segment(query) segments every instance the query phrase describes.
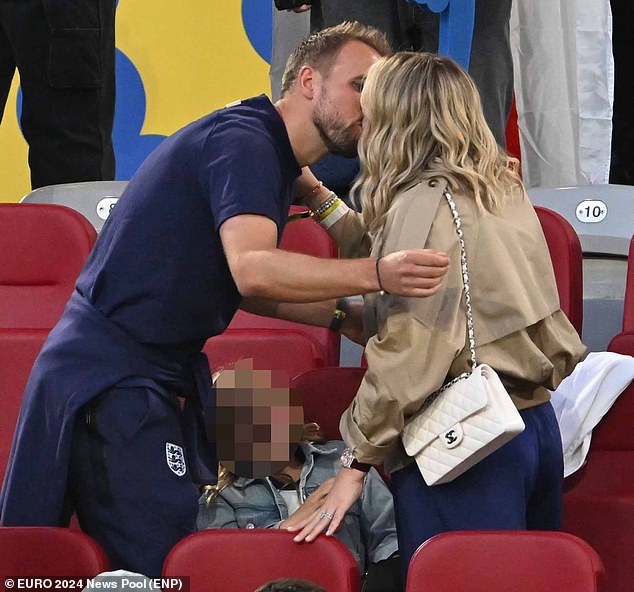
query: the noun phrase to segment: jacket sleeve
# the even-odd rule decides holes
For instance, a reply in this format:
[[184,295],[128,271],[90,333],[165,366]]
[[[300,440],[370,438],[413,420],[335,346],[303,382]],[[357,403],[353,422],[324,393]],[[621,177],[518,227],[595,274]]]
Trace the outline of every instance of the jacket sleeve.
[[200,530],[220,528],[238,528],[238,525],[234,509],[221,495],[217,495],[211,503],[207,503],[206,495],[202,495],[199,501],[199,510],[197,518],[197,529]]
[[371,247],[371,241],[369,236],[366,232],[362,219],[361,214],[351,209],[346,214],[343,223],[343,227],[338,239],[338,243],[341,258],[359,258],[369,256]]
[[[407,419],[419,409],[426,397],[442,386],[453,361],[464,346],[464,332],[451,327],[444,331],[425,325],[410,311],[389,313],[384,335],[372,337],[366,346],[365,352],[368,368],[356,396],[351,405],[343,414],[340,427],[344,439],[360,461],[376,465],[382,464],[402,430]],[[464,328],[464,322],[456,324]]]
[[[387,220],[384,231],[384,254],[405,248],[433,247],[447,252],[450,258],[449,270],[439,289],[433,296],[422,298],[408,298],[391,295],[377,296],[376,311],[378,333],[369,339],[365,351],[368,368],[356,397],[341,418],[340,429],[345,441],[360,461],[377,465],[382,463],[400,434],[407,419],[418,410],[426,397],[442,386],[454,360],[465,346],[466,336],[466,323],[461,302],[463,289],[460,268],[459,250],[449,208],[445,207],[434,212],[417,198],[402,202],[396,214]],[[429,228],[428,216],[434,216],[432,230],[435,237],[440,237],[438,244],[428,245],[427,235],[421,236],[421,228]]]
[[[206,501],[205,496],[201,497],[199,503],[199,510],[197,520],[197,530],[221,528],[240,528],[234,507],[220,494],[209,505]],[[263,524],[258,523],[255,519],[258,528],[279,528],[282,520],[276,520]],[[254,518],[259,509],[255,503],[254,503],[251,509],[254,514]]]

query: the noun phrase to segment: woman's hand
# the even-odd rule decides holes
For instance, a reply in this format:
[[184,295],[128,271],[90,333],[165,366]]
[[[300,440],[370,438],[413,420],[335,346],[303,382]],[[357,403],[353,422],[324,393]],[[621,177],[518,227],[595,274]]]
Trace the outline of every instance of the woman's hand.
[[334,477],[326,480],[310,495],[306,499],[304,503],[290,516],[280,523],[279,528],[291,530],[299,524],[304,522],[313,515],[318,508],[320,508],[330,491],[335,480]]
[[292,532],[300,531],[293,539],[297,542],[311,542],[321,533],[325,531],[327,536],[333,535],[338,529],[346,513],[359,498],[362,492],[366,472],[342,467],[339,471],[330,492],[319,507],[314,510],[312,514],[288,529]]

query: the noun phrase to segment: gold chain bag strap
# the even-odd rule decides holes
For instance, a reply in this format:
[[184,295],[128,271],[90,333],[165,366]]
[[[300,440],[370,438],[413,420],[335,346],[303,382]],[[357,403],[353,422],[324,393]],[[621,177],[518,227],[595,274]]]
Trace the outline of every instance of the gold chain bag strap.
[[509,441],[524,430],[525,425],[518,411],[494,370],[486,364],[476,364],[476,346],[465,244],[461,221],[450,191],[446,188],[443,194],[451,210],[460,248],[466,315],[468,341],[471,357],[471,371],[458,376],[427,398],[418,412],[406,423],[401,436],[407,455],[414,457],[427,486],[450,482]]

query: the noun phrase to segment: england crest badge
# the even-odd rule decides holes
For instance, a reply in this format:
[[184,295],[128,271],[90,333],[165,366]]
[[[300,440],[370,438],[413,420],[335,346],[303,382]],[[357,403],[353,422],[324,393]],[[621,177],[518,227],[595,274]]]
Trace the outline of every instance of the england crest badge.
[[166,445],[166,454],[167,464],[171,471],[178,476],[183,476],[186,472],[186,463],[183,448],[175,444],[167,442]]

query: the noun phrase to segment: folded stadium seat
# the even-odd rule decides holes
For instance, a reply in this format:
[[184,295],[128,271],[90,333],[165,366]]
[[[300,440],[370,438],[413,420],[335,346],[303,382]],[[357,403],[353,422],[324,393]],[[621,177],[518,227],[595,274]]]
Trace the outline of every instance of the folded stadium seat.
[[575,536],[560,532],[532,531],[457,531],[436,535],[422,544],[411,559],[405,592],[536,592],[605,592],[605,575],[600,558],[590,545]]
[[[339,365],[340,345],[340,335],[325,328],[312,326],[250,314],[239,310],[229,325],[229,329],[282,329],[302,332],[312,340],[320,351],[325,365],[334,366]],[[323,229],[311,219],[300,219],[288,223],[283,232],[279,248],[324,258],[338,257],[338,250],[335,244]],[[305,211],[303,207],[291,206],[290,214]]]
[[50,329],[56,324],[73,289],[76,280],[96,239],[96,233],[93,227],[81,214],[67,207],[56,205],[0,203],[0,327],[13,328],[37,328]]
[[0,328],[0,484],[4,479],[4,475],[14,433],[23,393],[31,368],[48,334],[48,330],[12,329],[6,329]]
[[129,181],[86,181],[84,182],[57,184],[37,188],[24,196],[19,202],[24,203],[55,204],[66,206],[75,210],[80,213],[94,226],[95,230],[99,232]]
[[573,227],[562,216],[547,208],[535,206],[536,212],[540,221],[549,250],[553,266],[561,307],[577,331],[581,336],[583,321],[583,255],[580,242],[577,234]]
[[605,351],[610,340],[620,329],[623,312],[623,298],[628,252],[632,235],[632,221],[634,217],[634,185],[594,184],[551,188],[545,187],[532,187],[527,190],[533,205],[546,207],[560,214],[572,225],[579,237],[583,253],[583,299],[585,319],[582,338],[591,351]]
[[[43,584],[42,588],[57,588],[80,590],[86,586],[86,579],[91,578],[109,569],[109,563],[104,551],[94,540],[84,533],[63,528],[49,527],[0,527],[0,578],[4,583],[6,578],[12,578],[16,588],[20,587],[14,578],[29,578],[52,579],[50,585]],[[32,589],[37,588],[36,583],[24,587]],[[9,585],[4,585],[9,591]]]
[[323,366],[323,352],[312,339],[302,332],[283,329],[228,329],[222,334],[209,339],[206,343],[203,350],[208,356],[212,371],[227,369],[232,369],[237,361],[251,358],[254,362],[254,369],[263,369],[282,370],[291,378],[311,368]]
[[357,564],[348,548],[334,537],[321,536],[309,544],[298,544],[293,541],[293,534],[284,530],[266,529],[211,529],[195,533],[178,542],[166,557],[163,570],[163,578],[190,576],[189,592],[252,592],[264,583],[281,578],[299,578],[314,582],[329,592],[360,592],[360,576]]

